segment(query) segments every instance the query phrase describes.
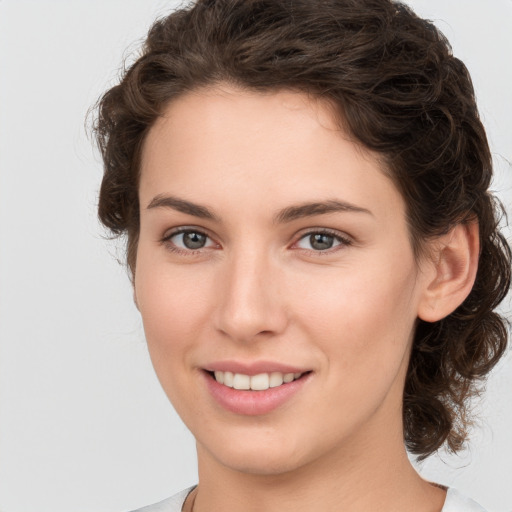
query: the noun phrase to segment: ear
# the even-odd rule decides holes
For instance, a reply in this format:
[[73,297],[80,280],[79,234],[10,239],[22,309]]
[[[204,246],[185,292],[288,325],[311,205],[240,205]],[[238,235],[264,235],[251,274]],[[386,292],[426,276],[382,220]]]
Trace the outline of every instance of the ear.
[[478,223],[475,221],[457,225],[446,234],[435,240],[431,249],[431,257],[426,274],[427,282],[419,304],[418,317],[427,322],[433,322],[438,321],[452,313],[468,296],[473,286],[478,268],[479,246],[479,234]]

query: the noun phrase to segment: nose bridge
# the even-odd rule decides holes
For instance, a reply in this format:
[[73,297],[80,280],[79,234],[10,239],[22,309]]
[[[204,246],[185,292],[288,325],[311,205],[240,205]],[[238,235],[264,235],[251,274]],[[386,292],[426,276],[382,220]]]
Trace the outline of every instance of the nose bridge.
[[220,287],[220,294],[217,310],[217,328],[232,338],[241,341],[249,341],[260,333],[271,334],[276,334],[282,331],[286,323],[286,317],[279,288],[278,269],[267,251],[253,246],[233,251],[228,258]]

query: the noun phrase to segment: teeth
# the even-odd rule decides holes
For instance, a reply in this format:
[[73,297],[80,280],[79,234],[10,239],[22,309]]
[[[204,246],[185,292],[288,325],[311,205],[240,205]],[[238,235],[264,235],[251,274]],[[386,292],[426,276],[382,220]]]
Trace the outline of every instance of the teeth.
[[263,373],[264,374],[259,374],[251,377],[250,380],[250,389],[253,390],[265,390],[269,388],[269,374]]
[[269,383],[269,387],[277,387],[283,384],[283,374],[279,372],[274,372],[270,374]]
[[220,374],[224,373],[224,375],[223,384],[229,387],[233,387],[234,376],[232,372],[217,372]]
[[236,373],[219,371],[215,371],[214,374],[216,381],[229,387],[239,390],[251,390],[260,391],[279,386],[284,383],[288,383],[301,377],[302,373],[288,373],[284,374],[280,372],[264,373],[252,376]]
[[233,383],[233,387],[234,389],[243,390],[249,390],[251,387],[251,377],[247,375],[241,374],[234,374]]

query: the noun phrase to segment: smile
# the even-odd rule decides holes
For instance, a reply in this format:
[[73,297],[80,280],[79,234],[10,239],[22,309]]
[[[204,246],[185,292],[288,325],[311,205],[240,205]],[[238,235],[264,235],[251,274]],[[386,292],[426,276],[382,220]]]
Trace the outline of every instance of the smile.
[[[202,373],[206,387],[214,401],[224,409],[232,413],[251,416],[268,414],[283,405],[293,400],[296,395],[300,395],[302,391],[313,378],[313,371],[309,370],[297,372],[298,368],[293,368],[277,364],[267,364],[263,362],[251,365],[245,365],[233,363],[220,363],[214,364],[208,370],[204,369]],[[264,371],[266,366],[269,371]]]
[[240,373],[235,373],[227,371],[215,371],[213,374],[216,381],[220,384],[238,390],[244,390],[263,391],[272,388],[278,387],[300,378],[304,374],[300,373],[284,373],[280,372],[262,373],[252,376]]

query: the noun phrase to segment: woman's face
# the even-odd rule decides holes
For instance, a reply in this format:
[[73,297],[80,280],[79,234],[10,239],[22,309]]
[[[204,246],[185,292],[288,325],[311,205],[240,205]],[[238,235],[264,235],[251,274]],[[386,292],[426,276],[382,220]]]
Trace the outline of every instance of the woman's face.
[[295,92],[255,93],[224,87],[190,93],[172,102],[148,134],[143,153],[140,185],[141,227],[135,274],[135,295],[143,320],[152,362],[166,394],[196,438],[200,457],[242,472],[276,474],[342,454],[348,455],[402,441],[401,404],[411,339],[426,282],[413,257],[402,198],[374,156],[351,141],[337,127],[326,105]]

